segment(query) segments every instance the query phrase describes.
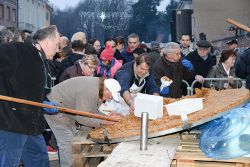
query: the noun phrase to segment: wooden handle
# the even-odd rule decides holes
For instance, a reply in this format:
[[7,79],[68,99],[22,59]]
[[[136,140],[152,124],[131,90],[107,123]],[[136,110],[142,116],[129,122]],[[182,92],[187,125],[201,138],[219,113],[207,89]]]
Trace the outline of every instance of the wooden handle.
[[231,24],[232,24],[238,28],[243,29],[245,31],[250,32],[250,28],[245,25],[238,22],[232,19],[228,18],[226,21]]
[[[67,113],[69,113],[84,116],[93,118],[105,120],[110,121],[117,122],[120,120],[115,119],[105,116],[88,112],[75,110],[73,109],[65,108],[61,107],[57,107],[59,111]],[[55,106],[45,104],[37,102],[27,100],[16,98],[0,95],[0,100],[8,101],[18,103],[29,105],[45,108],[54,108]]]

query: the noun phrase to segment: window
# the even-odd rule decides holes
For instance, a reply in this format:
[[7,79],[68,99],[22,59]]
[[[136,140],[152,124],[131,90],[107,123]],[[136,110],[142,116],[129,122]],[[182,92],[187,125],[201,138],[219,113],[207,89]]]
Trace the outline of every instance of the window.
[[3,4],[0,4],[0,19],[3,19],[4,17],[4,8]]
[[46,20],[49,21],[49,14],[50,13],[46,12]]
[[10,21],[10,17],[11,19],[10,15],[11,17],[10,7],[7,6],[6,16],[6,20]]
[[16,22],[16,9],[13,9],[12,16],[12,21],[15,22]]

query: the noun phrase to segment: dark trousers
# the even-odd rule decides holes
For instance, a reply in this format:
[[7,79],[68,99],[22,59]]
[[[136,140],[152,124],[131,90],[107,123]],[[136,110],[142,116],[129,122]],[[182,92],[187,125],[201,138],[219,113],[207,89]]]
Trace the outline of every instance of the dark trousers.
[[20,162],[21,161],[22,161],[24,166],[27,167],[49,167],[49,160],[47,151],[47,147],[45,143],[44,139],[42,135],[25,135],[17,133],[6,131],[0,130],[0,167],[18,167]]

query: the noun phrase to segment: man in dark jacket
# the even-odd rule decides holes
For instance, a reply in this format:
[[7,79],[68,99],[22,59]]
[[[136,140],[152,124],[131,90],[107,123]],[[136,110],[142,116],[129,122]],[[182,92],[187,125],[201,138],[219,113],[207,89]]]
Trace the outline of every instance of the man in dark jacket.
[[133,54],[132,52],[138,47],[140,43],[139,40],[139,36],[137,34],[133,33],[129,35],[128,38],[128,45],[127,49],[122,51],[121,54],[122,59],[126,60],[122,63],[125,64],[134,60]]
[[[58,50],[59,42],[59,34],[55,25],[38,29],[33,37],[36,42],[32,44],[30,43],[17,43],[5,44],[0,46],[0,94],[13,97],[30,100],[38,102],[42,102],[45,95],[49,90],[48,79],[50,81],[48,65],[46,59],[52,59],[55,54]],[[43,136],[41,135],[45,126],[44,113],[40,108],[31,106],[3,101],[0,101],[0,162],[1,166],[18,166],[21,159],[25,167],[35,167],[33,166],[45,167],[49,166],[47,148]]]
[[250,90],[250,48],[249,48],[245,50],[240,56],[237,62],[236,63],[236,69],[235,74],[239,77],[243,79],[246,79],[246,88]]
[[203,85],[200,84],[203,83],[205,77],[206,79],[207,75],[213,66],[216,65],[216,58],[215,56],[210,54],[211,44],[211,43],[205,40],[202,40],[196,43],[198,48],[194,51],[188,54],[185,58],[191,62],[194,68],[195,72],[195,78],[194,78],[191,80],[189,80],[190,84],[195,80],[196,80],[200,83],[194,86],[199,88]]
[[120,94],[128,105],[130,106],[130,112],[133,113],[134,109],[133,95],[139,92],[141,93],[145,93],[153,95],[159,95],[159,89],[156,84],[154,77],[150,69],[151,62],[151,58],[145,53],[143,53],[136,58],[135,61],[130,62],[122,66],[119,71],[118,70],[115,77],[120,84],[121,85],[121,89]]
[[[180,98],[182,95],[181,86],[182,80],[186,80],[192,78],[194,74],[194,70],[192,65],[189,61],[185,59],[181,59],[181,50],[179,44],[178,44],[174,42],[168,42],[166,46],[162,51],[162,57],[157,60],[154,64],[153,69],[153,71],[157,85],[162,88],[161,89],[161,95],[165,97]],[[164,84],[161,78],[164,77],[164,76],[170,78],[168,79],[172,80],[170,84],[168,85]]]

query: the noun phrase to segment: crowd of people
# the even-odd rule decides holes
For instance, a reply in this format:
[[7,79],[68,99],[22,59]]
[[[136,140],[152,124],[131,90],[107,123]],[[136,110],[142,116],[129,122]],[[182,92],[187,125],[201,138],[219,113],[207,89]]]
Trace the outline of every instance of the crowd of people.
[[[51,129],[57,142],[53,148],[59,150],[61,166],[72,166],[71,140],[76,136],[83,136],[87,138],[89,130],[94,127],[98,127],[103,124],[112,124],[113,122],[62,113],[58,113],[57,106],[96,113],[120,120],[124,115],[133,114],[135,109],[134,100],[136,93],[141,93],[172,98],[179,98],[187,93],[182,81],[185,80],[190,84],[196,81],[195,87],[212,86],[218,90],[232,88],[239,88],[243,85],[235,78],[240,77],[246,79],[246,87],[250,90],[250,55],[249,48],[242,51],[238,48],[236,38],[226,43],[228,47],[217,56],[212,52],[213,46],[208,40],[199,40],[194,47],[189,35],[183,34],[179,42],[168,42],[162,49],[159,42],[153,40],[149,47],[141,42],[139,36],[134,33],[128,35],[127,39],[121,36],[105,40],[102,48],[102,41],[95,39],[88,40],[85,32],[77,32],[69,39],[59,33],[56,26],[52,25],[38,30],[32,34],[24,31],[14,34],[8,31],[0,33],[0,94],[7,96],[30,100],[54,106],[54,108],[40,108],[23,104],[18,104],[0,100],[0,165],[5,166],[18,166],[21,161],[25,167],[42,166],[49,166],[47,147],[42,133],[48,124]],[[208,82],[205,78],[226,78],[226,80]],[[162,77],[166,77],[171,81],[167,84],[163,81]],[[56,78],[53,82],[52,86],[52,78]]]

